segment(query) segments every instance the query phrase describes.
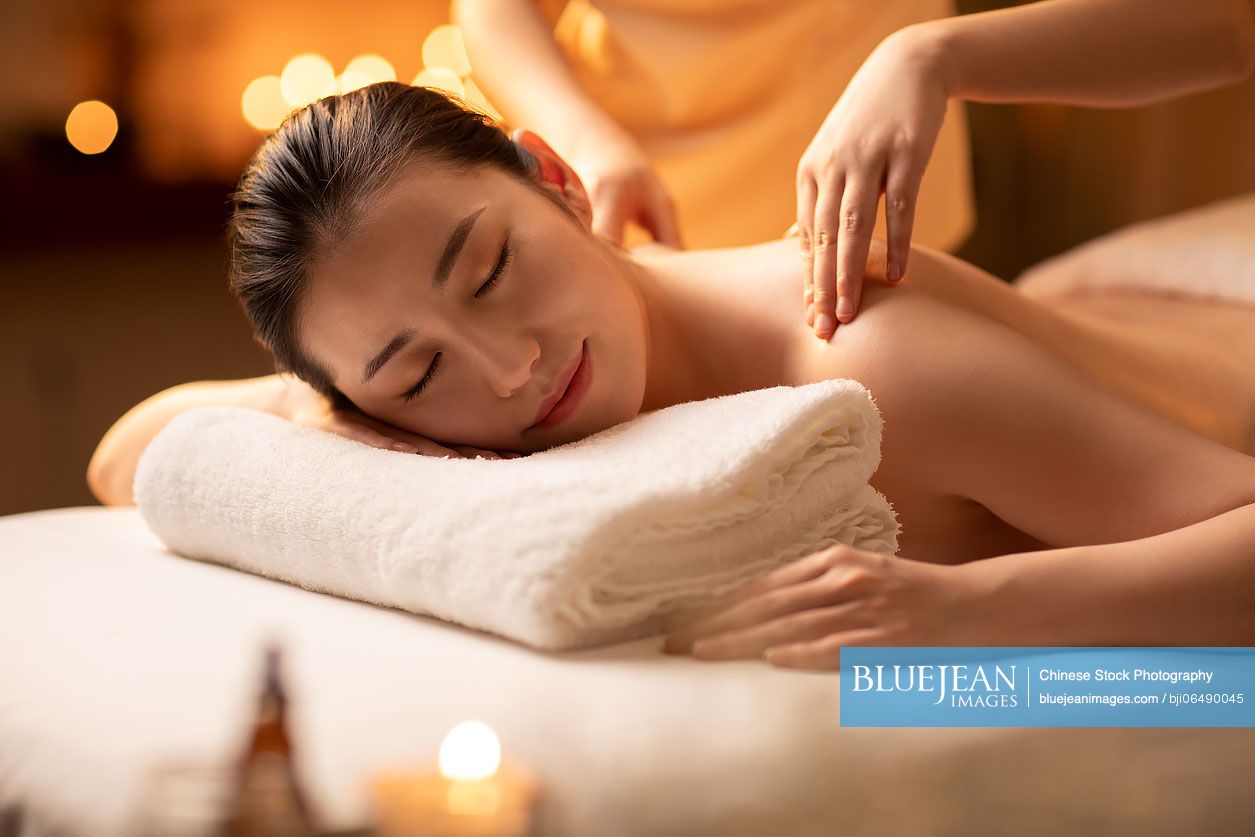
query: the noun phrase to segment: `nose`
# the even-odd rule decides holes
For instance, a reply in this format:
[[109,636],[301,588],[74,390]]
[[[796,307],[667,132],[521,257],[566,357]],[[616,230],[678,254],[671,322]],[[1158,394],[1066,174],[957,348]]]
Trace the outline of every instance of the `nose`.
[[534,373],[533,367],[540,354],[539,344],[531,337],[503,336],[498,330],[495,334],[469,335],[471,356],[477,360],[495,394],[504,399],[511,396],[530,381]]

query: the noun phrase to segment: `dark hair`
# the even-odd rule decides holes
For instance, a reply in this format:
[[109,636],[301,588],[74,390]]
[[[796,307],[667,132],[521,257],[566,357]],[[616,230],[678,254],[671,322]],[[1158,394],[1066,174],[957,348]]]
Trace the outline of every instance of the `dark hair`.
[[232,196],[233,212],[227,229],[230,287],[255,331],[255,339],[273,354],[277,371],[292,373],[341,408],[352,404],[333,384],[329,371],[301,348],[296,336],[296,313],[306,287],[309,267],[318,256],[336,247],[358,222],[367,202],[415,158],[427,158],[466,172],[480,165],[494,166],[534,186],[535,161],[490,118],[435,90],[394,82],[378,82],[345,94],[324,98],[288,116],[276,131],[265,139],[249,161]]

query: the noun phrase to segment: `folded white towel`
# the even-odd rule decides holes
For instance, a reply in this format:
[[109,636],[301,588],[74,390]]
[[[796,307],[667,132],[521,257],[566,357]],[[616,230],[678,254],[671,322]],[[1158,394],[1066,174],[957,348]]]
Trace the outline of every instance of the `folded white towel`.
[[558,650],[640,637],[658,632],[756,575],[835,543],[895,554],[899,527],[888,501],[867,483],[880,461],[882,420],[867,390],[852,380],[834,380],[798,387],[777,387],[687,403],[644,414],[585,439],[513,460],[446,459],[377,449],[255,410],[204,406],[179,415],[150,442],[139,463],[133,489],[138,507],[153,532],[176,553],[296,583],[304,587],[429,615],[502,635],[541,649]]

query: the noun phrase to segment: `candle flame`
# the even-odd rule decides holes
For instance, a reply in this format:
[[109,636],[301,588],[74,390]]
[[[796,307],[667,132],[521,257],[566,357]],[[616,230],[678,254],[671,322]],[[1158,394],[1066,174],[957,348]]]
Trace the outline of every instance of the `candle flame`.
[[448,779],[467,780],[484,779],[495,775],[501,760],[500,742],[496,734],[486,723],[476,720],[468,720],[454,726],[445,736],[439,750],[439,767],[441,775]]

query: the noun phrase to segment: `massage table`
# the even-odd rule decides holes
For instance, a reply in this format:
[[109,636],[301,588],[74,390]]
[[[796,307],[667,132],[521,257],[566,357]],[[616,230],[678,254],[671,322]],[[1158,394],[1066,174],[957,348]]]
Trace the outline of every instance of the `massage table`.
[[431,770],[442,735],[462,719],[481,718],[500,734],[504,756],[534,772],[543,788],[535,825],[536,835],[692,837],[750,835],[1241,835],[1255,830],[1255,728],[840,728],[838,674],[777,669],[761,661],[706,662],[660,653],[661,636],[563,654],[541,653],[504,639],[400,611],[343,599],[169,553],[133,508],[80,507],[0,516],[0,837],[135,834],[150,771],[165,765],[232,759],[243,745],[255,710],[264,643],[281,642],[296,764],[323,830],[360,832],[371,825],[370,779],[384,773]]

